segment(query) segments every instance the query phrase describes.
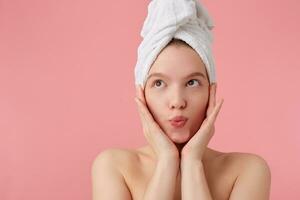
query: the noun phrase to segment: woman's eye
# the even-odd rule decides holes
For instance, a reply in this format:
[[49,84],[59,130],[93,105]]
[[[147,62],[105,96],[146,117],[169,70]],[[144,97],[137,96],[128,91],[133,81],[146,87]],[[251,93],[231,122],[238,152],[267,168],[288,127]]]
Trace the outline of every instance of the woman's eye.
[[200,84],[200,82],[198,80],[194,79],[190,80],[188,83],[188,86],[189,85],[195,85],[193,84],[189,84],[190,83],[194,82],[192,81],[197,81],[199,86]]
[[158,80],[154,81],[154,86],[159,86],[157,87],[161,86],[162,82],[162,80]]
[[[157,80],[155,80],[153,84],[155,87],[161,87],[161,86],[163,83],[163,81],[159,79]],[[192,83],[196,81],[197,83],[198,81],[198,85],[200,85],[200,81],[196,79],[193,79],[187,82],[189,83],[186,83],[190,86],[194,86],[195,84]]]

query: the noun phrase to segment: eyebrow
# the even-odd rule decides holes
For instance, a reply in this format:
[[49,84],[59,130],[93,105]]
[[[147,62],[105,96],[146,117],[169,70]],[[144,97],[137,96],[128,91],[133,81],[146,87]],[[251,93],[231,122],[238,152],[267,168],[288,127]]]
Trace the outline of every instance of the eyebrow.
[[[204,78],[205,79],[206,78],[204,74],[200,72],[194,72],[190,74],[185,77],[186,78],[192,77],[195,76],[200,76]],[[152,77],[156,76],[160,77],[164,77],[169,78],[168,76],[162,73],[153,73],[149,75],[148,78],[149,79]]]

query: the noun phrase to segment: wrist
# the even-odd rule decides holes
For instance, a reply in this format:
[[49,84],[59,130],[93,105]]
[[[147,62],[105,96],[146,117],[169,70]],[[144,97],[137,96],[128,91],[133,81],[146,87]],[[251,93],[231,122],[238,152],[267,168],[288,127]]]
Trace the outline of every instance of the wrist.
[[158,157],[158,161],[162,161],[175,162],[179,162],[180,160],[179,155],[173,154],[160,154]]
[[202,160],[197,158],[197,159],[193,157],[188,156],[184,156],[182,157],[181,158],[181,164],[189,164],[196,165],[194,164],[199,165],[203,165]]
[[158,162],[156,164],[156,169],[160,171],[164,171],[164,173],[173,174],[177,174],[179,169],[180,169],[180,162],[179,162],[172,160],[164,159],[166,160],[158,160]]
[[169,166],[179,167],[180,163],[180,159],[178,157],[174,156],[160,156],[157,161],[158,166],[159,165],[163,165],[161,166],[165,165],[171,167]]

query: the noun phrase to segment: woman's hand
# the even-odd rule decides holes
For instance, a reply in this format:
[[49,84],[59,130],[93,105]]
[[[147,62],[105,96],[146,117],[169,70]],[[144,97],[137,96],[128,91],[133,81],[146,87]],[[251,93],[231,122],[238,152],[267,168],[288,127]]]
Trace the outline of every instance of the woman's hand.
[[176,146],[175,145],[167,136],[156,122],[149,110],[145,99],[144,92],[141,86],[136,85],[136,93],[137,97],[135,97],[135,99],[136,103],[137,101],[139,114],[142,122],[143,131],[146,138],[148,142],[156,153],[158,159],[178,159],[179,162],[179,153]]
[[204,120],[199,129],[196,133],[183,148],[181,152],[181,159],[190,159],[200,161],[202,161],[203,155],[206,148],[210,140],[214,134],[214,123],[224,100],[222,98],[216,105],[216,83],[215,83],[210,86],[209,105],[207,111],[205,120]]

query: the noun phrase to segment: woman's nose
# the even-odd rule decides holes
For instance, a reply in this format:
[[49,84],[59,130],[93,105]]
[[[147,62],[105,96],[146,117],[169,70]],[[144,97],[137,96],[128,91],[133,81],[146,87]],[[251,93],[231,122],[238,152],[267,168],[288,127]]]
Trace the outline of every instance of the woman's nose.
[[176,92],[176,94],[172,95],[170,99],[170,106],[168,106],[172,109],[182,109],[186,107],[186,101],[182,94],[179,93],[181,92]]

